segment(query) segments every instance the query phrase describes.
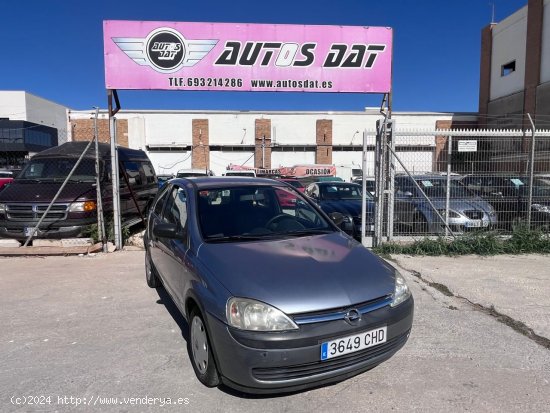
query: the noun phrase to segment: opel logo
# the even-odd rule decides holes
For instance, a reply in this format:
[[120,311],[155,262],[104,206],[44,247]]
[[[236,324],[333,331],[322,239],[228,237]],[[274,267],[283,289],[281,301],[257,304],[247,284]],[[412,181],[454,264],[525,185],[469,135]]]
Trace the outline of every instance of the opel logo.
[[351,325],[357,325],[361,320],[361,315],[357,309],[351,309],[346,313],[345,318],[344,316],[345,321]]

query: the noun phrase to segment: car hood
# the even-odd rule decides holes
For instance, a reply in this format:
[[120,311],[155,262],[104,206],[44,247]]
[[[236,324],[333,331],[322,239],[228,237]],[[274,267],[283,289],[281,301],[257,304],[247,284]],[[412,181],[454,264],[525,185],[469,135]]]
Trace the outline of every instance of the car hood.
[[[0,193],[0,202],[40,202],[49,203],[54,197],[62,184],[49,182],[33,183],[26,182],[24,183],[14,181]],[[88,182],[79,183],[73,182],[67,184],[55,202],[71,202],[79,200],[79,198],[84,198],[88,199],[91,197],[95,198],[96,190],[92,183]]]
[[[346,215],[355,216],[361,216],[362,202],[361,200],[336,200],[334,201],[320,201],[319,204],[320,208],[326,213],[339,212]],[[368,200],[366,204],[367,213],[372,213],[374,204]]]
[[199,250],[199,258],[222,284],[235,296],[255,299],[270,304],[288,314],[292,314],[347,307],[394,293],[394,268],[359,244],[340,233],[336,233],[280,240],[228,243],[215,243],[203,244]]
[[[460,198],[462,199],[451,198],[450,201],[449,208],[458,212],[469,210],[480,210],[489,213],[492,209],[489,203],[485,200],[479,197],[473,198]],[[446,201],[445,198],[430,198],[436,209],[445,209],[446,205]]]

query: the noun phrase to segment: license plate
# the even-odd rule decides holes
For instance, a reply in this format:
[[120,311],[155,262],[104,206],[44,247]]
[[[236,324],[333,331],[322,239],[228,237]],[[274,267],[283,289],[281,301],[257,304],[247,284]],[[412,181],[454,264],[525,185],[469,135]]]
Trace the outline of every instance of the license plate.
[[466,222],[466,227],[473,228],[479,228],[485,226],[487,226],[487,224],[484,224],[482,220],[471,220]]
[[387,342],[387,325],[376,329],[367,331],[362,333],[322,343],[321,346],[321,360],[325,360],[351,353],[375,346]]
[[24,227],[24,233],[25,237],[29,237],[32,233],[33,234],[34,227]]

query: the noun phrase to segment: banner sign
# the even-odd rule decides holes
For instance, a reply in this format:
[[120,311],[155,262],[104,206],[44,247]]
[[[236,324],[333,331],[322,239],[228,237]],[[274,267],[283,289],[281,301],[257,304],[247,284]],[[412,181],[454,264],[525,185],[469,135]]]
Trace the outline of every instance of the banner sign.
[[297,165],[290,167],[286,167],[280,168],[281,175],[286,176],[290,176],[300,178],[315,176],[336,176],[336,167],[332,165],[322,165],[317,164],[313,165]]
[[287,25],[179,22],[125,21],[104,21],[105,80],[107,89],[138,89],[183,90],[338,92],[387,93],[391,91],[392,28],[383,27]]

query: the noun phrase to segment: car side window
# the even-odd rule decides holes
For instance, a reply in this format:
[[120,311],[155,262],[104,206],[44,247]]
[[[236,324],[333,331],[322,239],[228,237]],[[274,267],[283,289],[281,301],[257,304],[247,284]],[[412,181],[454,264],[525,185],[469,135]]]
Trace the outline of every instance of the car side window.
[[147,184],[151,184],[155,183],[155,173],[153,168],[151,164],[146,162],[142,162],[141,164],[145,179],[145,183]]
[[175,186],[174,186],[168,197],[166,204],[166,209],[164,210],[163,221],[167,223],[176,224],[179,232],[183,232],[185,230],[187,222],[187,197],[185,189]]
[[158,216],[159,217],[161,217],[164,206],[166,202],[167,197],[170,192],[167,188],[158,199],[155,205],[154,210],[154,214]]

